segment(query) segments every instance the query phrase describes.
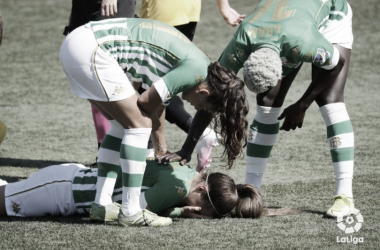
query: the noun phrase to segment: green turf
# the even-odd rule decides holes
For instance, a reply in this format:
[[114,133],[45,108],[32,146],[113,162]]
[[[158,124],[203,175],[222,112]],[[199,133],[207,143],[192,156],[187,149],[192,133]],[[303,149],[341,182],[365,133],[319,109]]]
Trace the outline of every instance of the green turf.
[[[281,132],[274,148],[264,177],[262,191],[267,207],[292,207],[304,210],[302,214],[269,218],[259,220],[237,219],[207,220],[184,219],[176,220],[172,226],[164,228],[121,228],[116,225],[105,225],[94,223],[83,217],[59,218],[35,218],[23,219],[0,217],[0,249],[121,249],[322,249],[380,249],[379,236],[380,225],[379,200],[379,156],[380,149],[378,96],[380,92],[379,74],[380,6],[377,0],[350,0],[354,15],[353,24],[355,39],[350,70],[345,93],[345,100],[355,131],[355,158],[354,193],[356,205],[364,217],[363,228],[353,237],[362,237],[365,241],[356,245],[349,243],[338,243],[337,238],[346,236],[336,225],[335,220],[323,218],[323,214],[330,205],[335,188],[334,172],[327,147],[324,122],[316,105],[312,105],[306,115],[303,128],[289,133]],[[70,94],[66,80],[58,59],[59,48],[63,38],[62,32],[69,16],[71,0],[0,0],[0,5],[5,27],[3,41],[0,51],[0,118],[8,127],[6,138],[0,146],[0,177],[9,181],[17,181],[47,165],[66,162],[93,163],[96,157],[97,145],[89,103]],[[201,21],[198,25],[194,42],[215,61],[236,29],[228,26],[219,15],[215,0],[203,0]],[[291,104],[300,97],[310,81],[310,67],[305,64],[289,93],[284,107]],[[222,166],[226,163],[215,157],[211,169],[231,174],[237,182],[243,182],[245,173],[243,158],[238,159],[233,169],[228,171]],[[173,125],[167,124],[166,136],[171,150],[179,149],[186,135]],[[258,0],[229,1],[239,12],[249,14]],[[250,103],[249,119],[251,123],[255,111],[255,96],[248,92]],[[214,156],[220,155],[223,150],[218,146]],[[185,105],[192,114],[191,106]]]

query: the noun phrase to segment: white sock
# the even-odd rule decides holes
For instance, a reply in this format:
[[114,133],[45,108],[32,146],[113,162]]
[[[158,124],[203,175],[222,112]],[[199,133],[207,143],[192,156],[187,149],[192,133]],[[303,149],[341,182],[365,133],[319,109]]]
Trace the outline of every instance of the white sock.
[[245,183],[252,184],[257,188],[260,189],[263,176],[266,167],[268,162],[269,156],[273,146],[277,139],[279,130],[279,122],[277,118],[279,117],[282,108],[275,108],[269,107],[257,106],[257,112],[255,116],[254,120],[249,129],[249,134],[248,138],[246,162],[246,174]]
[[133,215],[141,211],[140,202],[141,187],[146,165],[146,159],[147,145],[151,132],[151,128],[137,128],[133,129],[124,129],[124,136],[120,152],[120,160],[123,177],[123,188],[121,209],[124,215],[129,216]]
[[336,190],[336,195],[343,194],[349,197],[353,198],[352,183],[354,168],[354,135],[352,125],[344,103],[332,103],[319,108],[324,119],[327,129],[327,136],[336,178],[337,189]]

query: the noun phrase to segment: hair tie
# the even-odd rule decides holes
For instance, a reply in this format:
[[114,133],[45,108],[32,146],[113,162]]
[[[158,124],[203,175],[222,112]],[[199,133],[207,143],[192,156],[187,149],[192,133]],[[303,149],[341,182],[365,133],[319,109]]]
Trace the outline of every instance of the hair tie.
[[207,174],[206,181],[206,185],[207,187],[206,192],[208,196],[210,203],[212,206],[215,212],[221,217],[223,216],[219,214],[212,202],[208,191],[208,180],[209,174]]

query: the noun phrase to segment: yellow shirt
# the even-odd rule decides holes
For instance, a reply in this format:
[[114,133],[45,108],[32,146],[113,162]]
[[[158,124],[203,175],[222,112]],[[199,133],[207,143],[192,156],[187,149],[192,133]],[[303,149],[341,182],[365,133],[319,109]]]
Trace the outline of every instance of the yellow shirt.
[[142,0],[142,3],[140,11],[140,16],[141,18],[157,20],[173,26],[176,26],[186,24],[190,22],[197,22],[200,20],[201,6],[201,0]]

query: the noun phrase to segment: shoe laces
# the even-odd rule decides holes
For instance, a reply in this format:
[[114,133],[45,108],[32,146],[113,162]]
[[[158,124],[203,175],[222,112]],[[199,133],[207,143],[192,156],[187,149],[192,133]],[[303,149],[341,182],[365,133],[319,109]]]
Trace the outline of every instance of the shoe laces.
[[350,206],[351,204],[351,203],[348,198],[344,195],[337,195],[333,197],[334,203],[334,207],[338,208],[342,208],[346,206]]
[[145,222],[147,225],[151,225],[157,215],[147,210],[143,210],[143,218]]

